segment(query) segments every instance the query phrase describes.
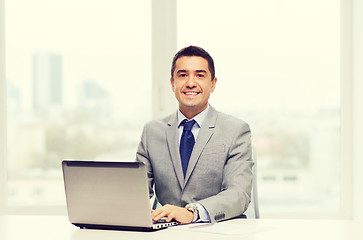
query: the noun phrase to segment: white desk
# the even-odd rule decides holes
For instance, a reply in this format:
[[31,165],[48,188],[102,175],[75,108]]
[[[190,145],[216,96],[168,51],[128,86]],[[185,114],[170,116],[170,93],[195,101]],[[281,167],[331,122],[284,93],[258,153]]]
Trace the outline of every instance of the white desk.
[[[226,240],[230,239],[261,240],[259,239],[297,240],[301,239],[308,240],[316,239],[339,240],[363,240],[363,221],[331,220],[302,220],[242,219],[228,221],[211,226],[192,225],[177,227],[173,227],[155,232],[140,232],[118,231],[95,230],[79,229],[70,224],[66,216],[0,216],[0,240],[31,240],[35,239],[40,240],[94,240],[105,239],[110,240],[131,239],[135,240],[140,239],[156,240],[165,239],[179,240],[196,239],[196,240],[205,239],[211,240],[216,239],[221,239]],[[214,231],[220,232],[222,229],[224,233],[210,233]],[[192,231],[188,228],[199,226]],[[236,234],[227,234],[233,232]]]

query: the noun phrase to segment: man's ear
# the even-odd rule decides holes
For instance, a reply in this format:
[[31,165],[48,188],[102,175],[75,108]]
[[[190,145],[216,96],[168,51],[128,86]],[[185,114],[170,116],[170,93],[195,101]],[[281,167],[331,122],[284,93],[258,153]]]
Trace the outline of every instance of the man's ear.
[[217,82],[217,78],[214,78],[212,81],[211,93],[212,92],[214,92],[216,85]]
[[172,91],[175,92],[175,87],[173,78],[170,78],[171,88],[172,86]]

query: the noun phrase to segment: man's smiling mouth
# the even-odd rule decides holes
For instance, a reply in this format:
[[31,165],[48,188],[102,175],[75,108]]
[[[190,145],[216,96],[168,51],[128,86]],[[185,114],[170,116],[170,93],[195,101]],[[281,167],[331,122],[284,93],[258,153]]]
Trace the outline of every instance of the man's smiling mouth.
[[184,92],[185,95],[191,96],[195,96],[199,94],[199,92]]

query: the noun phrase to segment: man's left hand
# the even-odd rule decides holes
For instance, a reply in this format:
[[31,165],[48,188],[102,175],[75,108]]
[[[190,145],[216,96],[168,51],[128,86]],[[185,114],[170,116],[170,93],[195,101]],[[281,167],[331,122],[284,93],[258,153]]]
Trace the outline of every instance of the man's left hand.
[[158,209],[154,210],[152,210],[152,220],[157,221],[164,217],[166,217],[166,222],[170,222],[173,219],[179,222],[184,224],[193,222],[192,221],[194,216],[193,213],[185,208],[180,207],[172,205],[167,204],[162,207]]

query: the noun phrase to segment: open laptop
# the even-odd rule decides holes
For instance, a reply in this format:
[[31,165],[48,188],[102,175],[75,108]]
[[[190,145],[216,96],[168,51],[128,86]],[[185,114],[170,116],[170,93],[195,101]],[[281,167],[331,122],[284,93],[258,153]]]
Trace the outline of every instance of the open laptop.
[[108,229],[119,230],[136,230],[147,231],[158,230],[178,223],[174,222],[166,223],[154,223],[152,220],[146,169],[145,164],[138,162],[116,162],[63,160],[62,165],[69,221],[76,226],[83,228]]

